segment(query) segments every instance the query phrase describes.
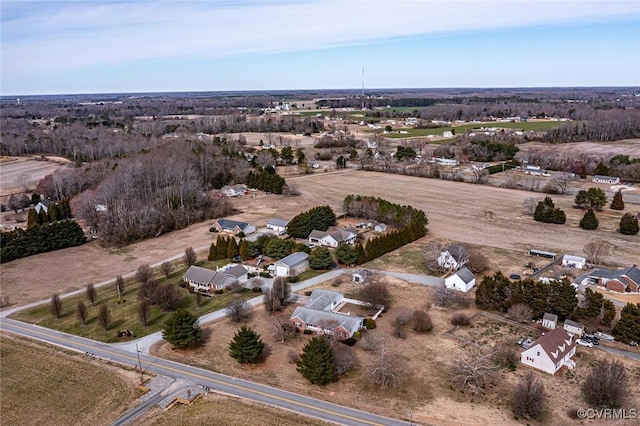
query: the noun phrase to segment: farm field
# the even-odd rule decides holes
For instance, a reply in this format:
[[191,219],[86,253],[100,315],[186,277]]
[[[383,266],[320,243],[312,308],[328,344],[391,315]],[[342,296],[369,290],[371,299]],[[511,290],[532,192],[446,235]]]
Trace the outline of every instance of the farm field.
[[[442,136],[443,131],[448,131],[455,130],[456,134],[463,134],[466,132],[470,132],[481,127],[504,129],[516,129],[526,131],[532,130],[537,131],[543,131],[558,127],[564,123],[556,121],[530,121],[532,122],[512,123],[493,122],[479,123],[474,123],[441,127],[425,129],[394,127],[394,132],[383,134],[385,137],[394,139],[399,138],[416,137],[429,136],[427,135]],[[366,130],[367,133],[372,133],[372,130]],[[407,132],[405,133],[395,133],[399,131]]]
[[[396,203],[412,205],[425,211],[429,219],[429,234],[409,247],[418,247],[433,239],[462,242],[482,246],[486,246],[511,258],[519,257],[513,253],[520,253],[523,261],[530,247],[581,256],[583,246],[591,240],[607,240],[616,248],[607,261],[624,266],[640,260],[640,247],[637,236],[624,236],[615,231],[622,213],[605,209],[600,220],[600,229],[593,231],[585,231],[577,227],[583,211],[572,208],[574,196],[553,196],[556,205],[564,209],[568,217],[566,225],[539,224],[522,212],[523,201],[528,198],[542,198],[542,194],[487,186],[347,169],[334,172],[322,172],[288,179],[302,194],[295,197],[258,193],[257,197],[241,197],[232,200],[233,205],[240,213],[231,218],[253,223],[259,227],[272,217],[290,219],[300,212],[318,205],[330,204],[339,214],[344,197],[349,194],[375,195]],[[66,292],[82,288],[91,283],[96,284],[136,270],[141,264],[152,264],[182,253],[187,246],[206,250],[215,237],[208,231],[212,221],[206,221],[175,232],[115,250],[101,248],[96,242],[16,260],[2,265],[0,269],[0,296],[8,295],[13,306],[49,298],[55,292]],[[387,269],[404,269],[401,259],[396,262],[387,262]],[[419,259],[419,253],[415,252],[414,258]]]
[[57,157],[48,157],[48,161],[38,160],[33,157],[11,157],[0,162],[0,196],[4,197],[13,193],[22,191],[23,181],[30,188],[34,188],[40,179],[52,173],[63,166],[70,161]]
[[134,397],[134,382],[137,378],[136,373],[105,365],[84,358],[81,354],[63,351],[53,347],[4,333],[0,333],[0,361],[2,365],[2,379],[0,383],[0,410],[3,424],[25,426],[34,425],[108,425],[126,411]]
[[618,154],[627,155],[632,158],[636,158],[640,157],[640,139],[629,139],[609,142],[583,142],[556,144],[545,144],[538,142],[529,142],[517,145],[520,149],[518,156],[532,152],[543,155],[550,153],[566,156],[572,156],[576,153],[580,153],[588,155],[601,155],[605,157]]

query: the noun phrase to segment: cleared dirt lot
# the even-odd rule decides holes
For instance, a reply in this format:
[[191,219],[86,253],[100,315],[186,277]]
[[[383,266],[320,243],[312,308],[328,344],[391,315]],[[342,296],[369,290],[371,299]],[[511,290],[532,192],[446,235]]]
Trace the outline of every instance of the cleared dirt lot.
[[[637,263],[640,258],[640,242],[638,236],[625,236],[615,232],[622,213],[606,209],[600,214],[600,228],[595,231],[584,231],[577,226],[584,212],[572,208],[574,196],[553,196],[555,203],[567,212],[567,225],[555,225],[538,223],[522,212],[523,200],[533,197],[541,198],[544,194],[447,181],[346,169],[334,172],[321,172],[289,179],[302,194],[295,197],[261,194],[233,199],[232,203],[241,213],[232,218],[248,221],[260,227],[271,217],[290,219],[298,213],[317,205],[330,204],[339,214],[343,198],[349,194],[375,195],[396,203],[412,205],[425,211],[429,219],[429,235],[414,244],[419,245],[431,239],[449,240],[490,247],[497,252],[511,251],[521,253],[523,261],[530,247],[581,256],[583,245],[594,240],[605,240],[614,246],[614,252],[608,260],[621,266]],[[209,231],[211,220],[181,230],[117,250],[103,249],[94,242],[82,246],[20,259],[0,266],[0,296],[9,295],[11,304],[21,304],[47,298],[53,293],[80,288],[89,283],[96,283],[136,270],[140,264],[152,264],[182,253],[188,245],[196,248],[208,246],[214,238]],[[401,263],[391,269],[403,268]]]
[[600,155],[604,157],[611,155],[623,154],[633,158],[640,157],[640,139],[623,140],[608,142],[584,142],[557,144],[551,145],[538,142],[531,142],[517,145],[522,153],[534,151],[538,153],[551,153],[574,156],[577,153],[592,155]]

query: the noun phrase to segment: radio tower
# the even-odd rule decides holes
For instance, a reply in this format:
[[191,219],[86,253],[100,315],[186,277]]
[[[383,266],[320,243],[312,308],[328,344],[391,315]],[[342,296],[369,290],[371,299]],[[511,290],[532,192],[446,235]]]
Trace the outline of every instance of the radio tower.
[[364,80],[365,70],[363,66],[362,69],[362,92],[361,96],[362,98],[361,109],[364,110],[365,103],[364,84]]

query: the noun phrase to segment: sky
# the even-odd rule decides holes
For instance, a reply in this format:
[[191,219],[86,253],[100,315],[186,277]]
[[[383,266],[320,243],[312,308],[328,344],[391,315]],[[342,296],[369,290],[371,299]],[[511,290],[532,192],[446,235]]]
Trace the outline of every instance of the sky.
[[110,1],[88,0],[62,1],[0,0],[0,92],[1,96],[49,94],[196,91],[319,89],[358,89],[364,83],[366,88],[536,87],[593,86],[640,86],[640,0],[625,1],[507,0],[445,0],[290,0]]

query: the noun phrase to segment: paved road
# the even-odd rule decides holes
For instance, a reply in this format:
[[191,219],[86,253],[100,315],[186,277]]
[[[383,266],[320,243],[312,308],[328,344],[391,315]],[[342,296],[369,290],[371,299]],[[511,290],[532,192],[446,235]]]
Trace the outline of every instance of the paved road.
[[[248,399],[341,425],[405,425],[409,422],[389,418],[334,404],[249,381],[154,357],[139,353],[142,367],[148,371],[179,379],[183,379],[210,388],[215,391]],[[138,366],[137,355],[113,345],[106,344],[5,318],[0,320],[0,329],[49,343],[54,345],[99,357],[105,361],[118,363],[134,367]]]

